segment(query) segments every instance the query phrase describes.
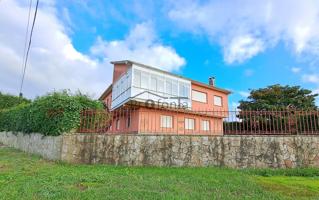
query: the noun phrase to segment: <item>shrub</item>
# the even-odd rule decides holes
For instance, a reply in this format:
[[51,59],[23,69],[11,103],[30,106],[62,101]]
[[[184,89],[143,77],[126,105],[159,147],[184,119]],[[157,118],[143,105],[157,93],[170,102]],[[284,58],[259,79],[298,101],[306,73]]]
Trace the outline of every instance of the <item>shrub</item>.
[[31,101],[25,98],[12,95],[8,94],[4,94],[0,92],[0,110],[10,108],[16,106],[20,104],[26,103],[30,103]]
[[80,112],[84,109],[103,109],[103,104],[98,101],[90,99],[88,96],[80,94],[73,95],[66,91],[61,92],[53,92],[41,97],[36,98],[32,103],[19,105],[15,107],[3,110],[0,113],[0,130],[5,131],[20,131],[26,133],[37,132],[46,135],[59,135],[65,132],[69,132],[79,127],[80,123]]

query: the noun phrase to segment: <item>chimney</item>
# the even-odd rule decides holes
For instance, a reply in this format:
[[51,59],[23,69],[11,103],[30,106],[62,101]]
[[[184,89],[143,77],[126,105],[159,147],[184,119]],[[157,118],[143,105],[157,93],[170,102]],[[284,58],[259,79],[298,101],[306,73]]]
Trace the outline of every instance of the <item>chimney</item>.
[[215,86],[215,77],[209,77],[209,85],[211,86]]

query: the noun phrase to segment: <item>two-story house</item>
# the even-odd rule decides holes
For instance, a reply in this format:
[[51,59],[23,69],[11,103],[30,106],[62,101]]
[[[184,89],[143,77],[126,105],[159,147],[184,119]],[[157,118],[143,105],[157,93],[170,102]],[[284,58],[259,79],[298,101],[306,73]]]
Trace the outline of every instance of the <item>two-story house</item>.
[[106,89],[99,99],[103,101],[112,113],[112,123],[109,129],[110,132],[119,133],[156,133],[179,134],[210,134],[219,135],[223,134],[223,118],[227,117],[229,91],[216,87],[214,78],[209,78],[209,84],[202,83],[171,73],[149,66],[128,60],[111,62],[114,65],[113,78],[112,84]]

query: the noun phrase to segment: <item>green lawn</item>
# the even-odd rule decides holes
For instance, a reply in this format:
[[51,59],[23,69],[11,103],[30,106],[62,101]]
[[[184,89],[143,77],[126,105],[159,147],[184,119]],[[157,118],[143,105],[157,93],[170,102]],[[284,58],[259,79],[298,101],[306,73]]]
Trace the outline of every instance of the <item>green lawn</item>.
[[103,165],[72,165],[63,163],[49,162],[35,156],[31,156],[16,150],[8,148],[0,148],[0,199],[120,199],[297,199],[319,199],[319,172],[315,169],[289,170],[236,170],[221,168],[166,168],[144,167],[119,167]]

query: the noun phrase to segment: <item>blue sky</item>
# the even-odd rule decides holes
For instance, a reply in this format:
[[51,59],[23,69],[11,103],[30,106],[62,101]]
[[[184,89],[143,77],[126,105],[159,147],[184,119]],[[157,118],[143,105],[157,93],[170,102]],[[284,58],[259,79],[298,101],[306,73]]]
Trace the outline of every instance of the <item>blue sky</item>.
[[[64,88],[77,89],[96,97],[107,87],[111,80],[112,66],[108,63],[112,60],[130,59],[152,65],[206,83],[209,76],[216,76],[217,86],[233,91],[229,103],[233,107],[239,99],[245,99],[250,89],[254,89],[277,83],[300,86],[319,92],[319,82],[318,58],[319,52],[319,2],[290,0],[278,1],[273,0],[255,1],[250,0],[218,1],[133,1],[94,1],[74,0],[66,1],[42,0],[34,34],[34,41],[31,52],[24,89],[25,96],[32,98],[50,91]],[[0,64],[0,86],[2,92],[17,93],[21,68],[27,12],[27,3],[13,0],[0,2],[0,24],[5,30],[0,33]]]

